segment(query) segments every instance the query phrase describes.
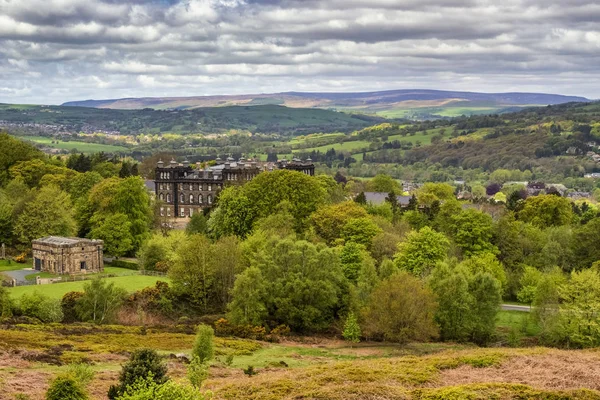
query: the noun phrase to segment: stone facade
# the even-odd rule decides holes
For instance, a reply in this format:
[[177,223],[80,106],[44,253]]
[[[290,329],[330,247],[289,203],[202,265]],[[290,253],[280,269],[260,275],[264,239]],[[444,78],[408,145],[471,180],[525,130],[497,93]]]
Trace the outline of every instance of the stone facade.
[[160,211],[162,216],[169,217],[190,217],[195,213],[202,212],[205,208],[210,208],[219,192],[227,185],[242,184],[249,181],[261,172],[276,169],[286,169],[298,171],[310,175],[314,175],[314,166],[309,159],[305,162],[295,159],[290,162],[286,161],[280,161],[273,163],[260,164],[254,160],[247,161],[243,159],[236,161],[232,158],[223,161],[217,157],[216,165],[202,169],[198,163],[194,169],[188,162],[180,163],[172,160],[168,165],[159,160],[155,173],[155,184],[156,198],[163,203]]
[[78,238],[69,238],[50,236],[32,241],[33,265],[34,270],[58,274],[72,274],[95,273],[103,271],[103,241]]

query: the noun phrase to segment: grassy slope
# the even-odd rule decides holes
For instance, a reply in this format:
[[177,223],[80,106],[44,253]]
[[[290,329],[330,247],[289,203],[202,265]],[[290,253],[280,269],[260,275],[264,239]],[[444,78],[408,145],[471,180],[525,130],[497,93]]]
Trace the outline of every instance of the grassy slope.
[[126,152],[130,150],[125,147],[110,145],[91,143],[72,141],[67,142],[63,141],[56,141],[52,138],[39,136],[24,136],[18,138],[31,141],[51,148],[62,149],[71,151],[71,150],[75,149],[79,152],[87,153],[100,152],[114,153],[117,152]]
[[[31,293],[36,291],[55,299],[60,299],[66,293],[72,291],[82,291],[84,284],[88,281],[80,281],[76,282],[71,282],[42,285],[21,286],[7,289],[12,298],[17,298],[26,293]],[[126,276],[110,278],[105,278],[109,282],[114,282],[116,285],[125,289],[129,292],[133,292],[150,286],[154,286],[157,281],[168,281],[167,278],[147,276],[137,276]]]

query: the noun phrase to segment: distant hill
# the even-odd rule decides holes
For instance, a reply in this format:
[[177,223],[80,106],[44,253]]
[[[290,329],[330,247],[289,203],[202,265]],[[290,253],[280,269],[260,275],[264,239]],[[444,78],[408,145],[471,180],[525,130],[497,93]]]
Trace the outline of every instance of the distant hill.
[[356,93],[324,93],[286,92],[282,93],[183,97],[132,98],[101,100],[91,100],[67,102],[62,106],[72,106],[114,109],[175,109],[179,110],[206,107],[280,105],[292,108],[317,108],[349,111],[373,114],[389,117],[422,119],[496,113],[517,109],[521,107],[537,105],[552,105],[570,102],[585,102],[590,101],[583,97],[536,93],[487,93],[409,89]]
[[384,121],[382,117],[349,114],[321,109],[290,108],[276,105],[265,105],[253,107],[241,106],[215,107],[205,107],[186,110],[156,110],[152,109],[128,110],[102,108],[0,104],[0,128],[4,127],[13,131],[53,133],[66,132],[104,132],[130,134],[143,133],[217,133],[232,130],[245,130],[255,133],[276,133],[289,135],[318,132],[348,132]]

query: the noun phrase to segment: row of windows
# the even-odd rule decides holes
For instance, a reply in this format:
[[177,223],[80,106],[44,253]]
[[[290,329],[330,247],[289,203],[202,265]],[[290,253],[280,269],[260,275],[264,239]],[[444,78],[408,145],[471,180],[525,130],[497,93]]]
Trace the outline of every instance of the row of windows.
[[[206,184],[198,183],[200,184],[186,183],[179,183],[179,191],[187,190],[194,191],[212,191],[214,185],[210,184]],[[158,183],[158,190],[172,190],[172,184],[166,183]],[[220,184],[216,184],[215,186],[217,189],[223,186]]]
[[161,172],[160,175],[160,179],[166,180],[164,179],[170,179],[170,172]]
[[[188,198],[189,202],[189,204],[193,204],[195,203],[197,198],[197,205],[198,204],[203,204],[204,202],[204,198],[202,194],[198,195],[196,199],[196,197],[192,194],[190,194]],[[166,196],[161,193],[160,195],[159,193],[159,200],[164,201],[167,203],[171,203],[171,194],[167,192]],[[180,203],[185,205],[186,201],[186,197],[183,193],[180,196]],[[206,200],[207,204],[212,204],[213,199],[212,195],[207,195]]]
[[[187,216],[192,217],[194,212],[195,211],[191,208],[187,209],[182,207],[182,208],[178,209],[180,210],[180,217],[185,217]],[[166,208],[166,209],[161,207],[160,210],[160,215],[169,217],[171,216],[171,210],[170,208]]]

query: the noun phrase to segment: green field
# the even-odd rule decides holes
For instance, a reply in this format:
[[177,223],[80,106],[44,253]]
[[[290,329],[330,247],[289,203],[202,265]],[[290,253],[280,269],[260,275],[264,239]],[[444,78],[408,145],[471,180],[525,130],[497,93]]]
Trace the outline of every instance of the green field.
[[[82,291],[85,283],[90,281],[79,281],[75,282],[71,282],[42,285],[37,285],[21,286],[7,289],[12,298],[18,298],[26,293],[31,293],[36,291],[51,298],[60,299],[66,293],[72,291]],[[118,286],[123,288],[130,293],[150,286],[154,286],[157,281],[168,281],[168,278],[136,275],[125,276],[110,278],[106,278],[106,282],[113,282]]]
[[72,141],[68,141],[68,142],[56,140],[52,138],[39,136],[24,136],[19,139],[35,142],[38,144],[42,144],[49,147],[71,151],[74,150],[85,153],[104,152],[108,153],[123,152],[130,151],[126,147],[110,145],[91,143]]
[[28,259],[28,262],[24,264],[17,263],[14,261],[9,262],[9,260],[0,260],[0,272],[5,271],[10,271],[23,269],[27,267],[31,266],[31,262]]
[[363,148],[368,148],[371,143],[372,142],[361,140],[347,142],[337,143],[304,149],[294,150],[294,153],[306,153],[314,151],[319,151],[325,153],[329,150],[333,148],[337,151],[346,151],[350,152],[357,151]]
[[[87,274],[86,276],[108,275],[123,276],[127,276],[136,275],[137,271],[124,268],[113,267],[109,266],[105,266],[103,272],[99,274]],[[30,280],[31,281],[35,280],[38,275],[42,278],[52,278],[59,277],[60,275],[48,273],[49,272],[38,272],[25,276],[26,280]]]
[[468,116],[473,115],[491,114],[500,112],[503,108],[499,107],[479,107],[475,106],[471,107],[465,106],[458,107],[428,107],[416,108],[394,109],[377,112],[376,114],[388,118],[418,118],[421,116],[434,115],[444,117],[456,117],[464,115]]

